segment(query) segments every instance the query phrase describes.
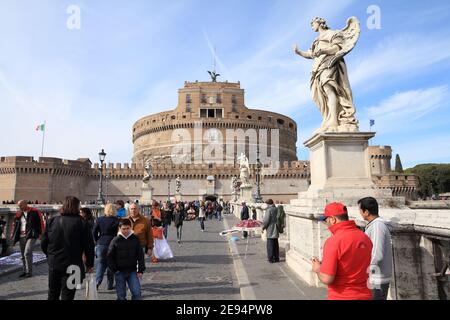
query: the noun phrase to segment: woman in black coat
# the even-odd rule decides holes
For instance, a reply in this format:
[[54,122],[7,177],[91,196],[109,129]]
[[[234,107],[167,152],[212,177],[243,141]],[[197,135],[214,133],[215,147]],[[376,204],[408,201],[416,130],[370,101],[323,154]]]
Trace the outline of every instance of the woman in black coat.
[[[46,229],[41,242],[42,251],[46,254],[49,267],[49,285],[48,300],[73,300],[76,292],[76,287],[80,288],[85,275],[85,267],[88,273],[93,272],[94,260],[94,243],[92,235],[88,225],[81,217],[79,213],[80,207],[80,201],[77,197],[67,196],[60,214],[52,218],[48,221]],[[76,279],[72,286],[68,286],[67,281],[69,277]],[[83,254],[85,257],[85,263],[83,263]]]

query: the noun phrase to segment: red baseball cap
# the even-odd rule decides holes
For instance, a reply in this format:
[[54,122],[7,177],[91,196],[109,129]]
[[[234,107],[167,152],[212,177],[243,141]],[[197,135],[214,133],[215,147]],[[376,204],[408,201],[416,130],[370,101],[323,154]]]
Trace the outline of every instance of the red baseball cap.
[[344,204],[338,202],[334,202],[327,205],[326,206],[324,210],[324,214],[319,217],[320,222],[321,221],[325,221],[327,217],[334,216],[336,216],[348,213],[347,208]]

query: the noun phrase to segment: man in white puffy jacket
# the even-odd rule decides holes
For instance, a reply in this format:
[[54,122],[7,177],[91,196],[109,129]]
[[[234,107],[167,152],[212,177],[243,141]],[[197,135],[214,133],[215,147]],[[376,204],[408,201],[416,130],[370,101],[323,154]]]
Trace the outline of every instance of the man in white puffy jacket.
[[372,290],[373,300],[386,300],[392,275],[392,253],[390,229],[388,223],[378,215],[378,204],[375,198],[371,197],[367,197],[359,200],[358,203],[361,215],[364,220],[368,222],[365,232],[371,240],[373,245],[371,261],[370,267],[369,282]]

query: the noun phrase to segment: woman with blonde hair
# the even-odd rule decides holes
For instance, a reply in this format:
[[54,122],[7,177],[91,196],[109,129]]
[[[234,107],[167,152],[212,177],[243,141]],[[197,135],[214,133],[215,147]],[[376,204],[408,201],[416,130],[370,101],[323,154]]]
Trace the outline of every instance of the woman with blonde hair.
[[97,290],[101,283],[102,283],[105,271],[107,271],[107,284],[108,290],[114,290],[114,274],[107,267],[107,253],[110,243],[115,236],[117,236],[119,221],[117,217],[117,210],[114,204],[109,203],[105,205],[104,216],[98,218],[93,231],[94,240],[96,241],[96,255],[98,262],[96,269],[96,276]]

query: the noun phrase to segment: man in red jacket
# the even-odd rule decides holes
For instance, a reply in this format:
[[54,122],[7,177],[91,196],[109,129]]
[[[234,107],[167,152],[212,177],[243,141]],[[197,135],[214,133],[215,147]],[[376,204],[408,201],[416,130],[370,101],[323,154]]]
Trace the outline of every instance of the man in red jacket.
[[311,260],[312,265],[312,269],[318,276],[320,281],[328,286],[328,300],[371,300],[372,296],[371,291],[368,287],[368,272],[371,260],[372,243],[369,237],[362,231],[357,228],[355,221],[349,221],[347,208],[341,203],[334,202],[326,205],[324,215],[319,219],[325,221],[330,231],[333,235],[326,240],[323,251],[323,259],[321,262],[315,257]]

